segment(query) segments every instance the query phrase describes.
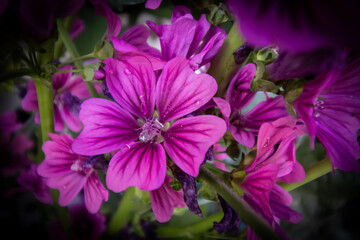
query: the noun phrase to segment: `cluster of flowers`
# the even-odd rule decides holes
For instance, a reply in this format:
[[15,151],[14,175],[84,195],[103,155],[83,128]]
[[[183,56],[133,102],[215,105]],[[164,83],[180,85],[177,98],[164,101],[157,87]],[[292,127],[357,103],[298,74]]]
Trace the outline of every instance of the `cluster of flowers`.
[[[304,181],[305,172],[295,155],[295,144],[299,136],[309,134],[313,145],[316,137],[326,149],[334,169],[349,171],[360,171],[360,149],[357,139],[360,122],[360,59],[342,48],[331,53],[337,63],[322,62],[326,58],[321,55],[318,59],[319,68],[311,67],[307,60],[313,56],[318,56],[320,46],[327,48],[339,44],[340,38],[333,42],[318,34],[311,40],[300,38],[311,34],[295,33],[295,39],[277,33],[262,31],[258,34],[251,22],[260,10],[261,2],[229,1],[234,16],[238,17],[246,43],[234,55],[240,58],[237,70],[228,84],[226,94],[219,94],[217,80],[207,72],[226,37],[226,33],[220,26],[211,26],[204,13],[197,21],[186,6],[175,6],[169,25],[158,25],[148,20],[147,25],[158,37],[161,47],[160,51],[146,44],[151,31],[144,25],[133,26],[120,35],[121,21],[104,0],[91,0],[96,13],[107,18],[108,26],[103,41],[111,44],[114,49],[112,56],[101,60],[100,68],[94,72],[95,88],[101,98],[92,98],[81,76],[73,76],[71,64],[57,69],[64,72],[52,75],[55,133],[49,133],[50,139],[41,146],[46,158],[38,165],[29,162],[24,153],[33,146],[21,133],[10,139],[10,133],[22,127],[17,123],[15,112],[9,112],[1,118],[2,145],[22,146],[21,159],[27,159],[16,165],[23,170],[18,180],[23,187],[33,191],[39,200],[48,204],[53,203],[50,191],[46,186],[58,190],[60,194],[58,202],[62,206],[68,206],[83,189],[86,209],[91,213],[98,213],[103,201],[108,201],[110,190],[116,193],[122,192],[132,185],[149,193],[155,218],[160,222],[169,221],[174,209],[187,206],[194,214],[202,215],[197,202],[195,179],[203,165],[215,165],[222,173],[231,175],[231,185],[245,202],[267,222],[277,233],[287,238],[280,226],[280,219],[295,223],[301,221],[301,214],[291,209],[292,196],[277,184],[281,182],[291,183]],[[239,230],[241,219],[222,197],[218,195],[225,217],[218,223],[214,222],[214,228],[220,233]],[[231,169],[223,161],[229,157],[224,153],[230,142],[235,142],[246,147],[254,157]],[[41,124],[36,88],[33,79],[26,84],[26,93],[20,104],[25,111],[36,111],[35,122]],[[273,86],[279,86],[275,96],[268,94],[260,85],[256,92],[253,87],[255,81],[267,77],[259,70],[264,65],[269,79],[273,81]],[[277,59],[265,64],[253,60],[251,52],[257,52],[261,46],[266,51],[279,52]],[[294,83],[294,78],[301,78],[301,91],[292,101],[288,101],[288,94],[298,90],[282,82]],[[275,16],[267,16],[275,22],[258,20],[257,24],[265,29],[280,31],[279,27],[267,29],[266,24],[277,24]],[[267,98],[246,112],[246,107],[252,103],[257,94],[262,94]],[[176,178],[181,184],[183,189],[175,191],[170,184]],[[147,7],[157,8],[162,1],[147,1]],[[106,185],[99,179],[98,170],[106,173]],[[256,234],[248,227],[247,239],[257,239]],[[69,130],[78,134],[74,139],[65,132]]]

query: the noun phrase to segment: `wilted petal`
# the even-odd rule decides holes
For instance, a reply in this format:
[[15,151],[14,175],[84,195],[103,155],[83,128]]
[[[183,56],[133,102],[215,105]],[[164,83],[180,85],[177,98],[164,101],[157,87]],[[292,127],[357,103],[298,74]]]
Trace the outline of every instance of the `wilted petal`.
[[135,55],[131,58],[127,59],[127,61],[121,61],[111,58],[105,59],[106,84],[113,98],[124,108],[131,113],[138,117],[143,117],[147,119],[152,118],[155,101],[155,97],[154,93],[156,80],[154,71],[150,62],[147,58],[139,55]]
[[153,211],[156,218],[159,222],[166,222],[170,220],[173,212],[174,208],[180,208],[185,206],[183,190],[182,189],[176,192],[169,185],[172,179],[167,175],[163,184],[160,188],[149,192]]
[[96,172],[97,171],[93,171],[88,177],[86,182],[84,186],[84,198],[86,207],[90,213],[97,213],[100,208],[102,201],[107,201],[108,199],[108,192],[104,187],[101,182]]
[[207,74],[196,74],[190,67],[186,58],[182,57],[176,57],[168,62],[165,66],[158,80],[156,88],[156,106],[159,113],[159,122],[165,122],[170,121],[190,113],[196,110],[208,102],[213,97],[217,90],[217,85],[214,78]]
[[218,194],[218,198],[224,213],[224,216],[218,224],[218,222],[214,222],[214,228],[217,232],[221,234],[225,232],[236,233],[239,231],[239,227],[241,222],[241,220],[239,216],[223,198],[219,195]]
[[111,101],[104,99],[91,98],[85,101],[81,106],[79,117],[84,126],[84,128],[78,137],[75,139],[72,147],[75,152],[87,156],[107,153],[121,148],[137,139],[140,136],[138,131],[139,127],[136,121],[131,114],[124,110],[117,104]]
[[178,166],[186,173],[194,177],[198,176],[199,169],[205,158],[205,155],[209,148],[219,140],[226,132],[226,123],[221,119],[215,116],[210,116],[205,115],[201,116],[198,116],[181,119],[175,122],[164,134],[164,146],[167,153],[174,162]]
[[178,179],[182,186],[184,197],[185,202],[189,210],[193,213],[201,217],[203,217],[203,215],[198,203],[197,194],[197,190],[195,181],[194,177],[191,176],[179,169],[176,169],[174,172],[175,178]]
[[135,143],[128,146],[130,147],[125,147],[115,154],[110,161],[106,177],[106,181],[108,188],[115,192],[120,192],[131,186],[135,186],[143,190],[154,190],[160,187],[164,182],[166,171],[166,159],[165,152],[162,146],[157,143],[137,142]]

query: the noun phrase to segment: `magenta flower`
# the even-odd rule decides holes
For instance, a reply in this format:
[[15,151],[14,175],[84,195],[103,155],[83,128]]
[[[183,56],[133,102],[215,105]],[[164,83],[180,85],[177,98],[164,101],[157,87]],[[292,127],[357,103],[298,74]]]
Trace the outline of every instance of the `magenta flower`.
[[360,90],[359,81],[360,67],[359,69],[360,60],[356,59],[348,63],[341,71],[333,70],[319,76],[305,85],[302,93],[294,103],[295,108],[298,114],[305,122],[312,140],[312,146],[316,136],[327,150],[334,168],[338,168],[345,171],[356,171],[360,170],[360,165],[357,159],[360,157],[360,149],[357,138],[360,125]]
[[[80,76],[72,78],[73,73],[58,73],[53,75],[53,83],[54,105],[54,117],[55,131],[62,131],[64,128],[64,121],[72,131],[77,132],[81,130],[81,124],[78,118],[79,109],[81,101],[80,99],[90,97],[90,94],[87,89],[85,84]],[[35,85],[33,81],[28,81],[27,86],[27,92],[21,103],[24,110],[28,111],[32,111],[36,110],[35,122],[40,123],[40,117],[38,109],[38,103],[36,90]],[[66,66],[60,69],[63,70],[69,70],[73,68],[70,66]]]
[[[279,218],[295,223],[301,221],[301,215],[288,207],[292,201],[291,196],[274,182],[278,181],[289,182],[289,183],[302,181],[305,177],[305,172],[301,165],[296,161],[294,143],[297,137],[306,133],[305,125],[298,121],[292,116],[287,116],[279,119],[271,123],[264,123],[259,130],[259,135],[257,145],[257,154],[253,162],[249,165],[245,167],[246,177],[240,186],[244,192],[244,198],[246,202],[268,222],[281,235],[286,236],[281,229],[279,223]],[[257,239],[250,229],[248,239]]]
[[214,165],[218,168],[224,171],[228,171],[225,164],[222,162],[229,157],[225,152],[226,151],[226,147],[224,147],[220,144],[214,144],[213,148],[214,154]]
[[38,170],[39,175],[47,178],[47,185],[51,188],[59,189],[60,194],[59,201],[59,205],[64,206],[68,206],[84,187],[84,193],[85,205],[89,212],[94,213],[98,211],[103,200],[108,201],[108,192],[102,184],[96,172],[93,168],[88,166],[87,161],[92,161],[86,156],[82,156],[75,153],[70,149],[73,142],[72,138],[66,135],[59,135],[50,133],[49,135],[52,140],[46,141],[43,145],[42,149],[45,154],[45,160],[39,165]]
[[22,172],[17,179],[18,183],[26,190],[33,192],[36,198],[40,201],[46,204],[51,204],[53,203],[53,199],[49,188],[46,184],[46,179],[41,176],[37,173],[38,164],[31,164],[28,170]]
[[250,86],[251,82],[255,76],[256,70],[256,65],[251,63],[242,67],[236,74],[231,81],[228,88],[226,98],[228,103],[219,98],[213,98],[223,114],[224,118],[228,125],[228,128],[236,141],[245,146],[250,148],[254,146],[255,142],[255,136],[257,136],[260,126],[264,123],[273,121],[277,119],[288,115],[288,113],[285,102],[282,96],[278,96],[274,98],[267,97],[267,100],[258,104],[251,110],[246,113],[243,113],[243,109],[250,104],[255,97],[256,93],[250,90]]
[[215,56],[226,37],[225,31],[221,28],[216,26],[210,29],[210,24],[206,19],[205,13],[204,15],[203,13],[198,21],[194,19],[189,9],[184,6],[176,6],[172,14],[171,25],[157,25],[153,22],[147,20],[147,25],[158,35],[160,39],[162,59],[168,61],[178,56],[183,56],[190,60],[190,64],[193,69],[197,69],[211,61]]
[[182,189],[176,192],[169,185],[172,179],[171,177],[167,175],[164,182],[162,186],[156,190],[150,191],[150,197],[153,211],[156,218],[159,222],[166,222],[170,220],[173,212],[174,208],[181,208],[186,206],[184,199],[184,194]]
[[[197,176],[201,165],[210,146],[217,142],[226,131],[226,123],[218,117],[205,115],[185,118],[172,122],[177,119],[196,110],[210,100],[217,90],[216,80],[206,74],[195,74],[184,57],[177,57],[166,64],[159,78],[156,79],[154,70],[151,64],[145,57],[133,55],[133,58],[121,61],[111,58],[105,60],[106,83],[115,102],[104,99],[88,99],[81,105],[80,118],[85,127],[75,140],[72,147],[75,153],[93,155],[106,153],[120,149],[110,161],[106,177],[107,187],[116,192],[120,192],[131,186],[136,186],[143,190],[155,190],[163,185],[166,174],[166,152],[173,162],[185,172],[192,176]],[[158,111],[154,112],[155,104]]]

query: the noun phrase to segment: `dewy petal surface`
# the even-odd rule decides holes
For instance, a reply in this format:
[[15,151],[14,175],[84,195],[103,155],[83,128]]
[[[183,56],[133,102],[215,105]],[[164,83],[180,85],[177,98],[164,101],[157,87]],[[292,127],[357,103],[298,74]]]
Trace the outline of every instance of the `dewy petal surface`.
[[164,123],[176,119],[192,112],[196,110],[208,102],[213,97],[217,90],[217,85],[214,78],[207,74],[196,74],[190,67],[186,58],[182,57],[176,57],[168,62],[165,66],[158,80],[156,88],[156,106],[159,113],[159,121]]
[[156,218],[159,222],[166,222],[170,220],[173,212],[174,208],[180,208],[185,206],[183,190],[182,189],[176,192],[169,185],[172,179],[171,177],[167,175],[163,184],[160,188],[149,192],[153,211]]
[[135,186],[141,189],[150,191],[159,188],[164,182],[166,171],[166,156],[163,148],[160,143],[137,142],[123,148],[117,153],[113,157],[110,161],[106,177],[106,180],[108,188],[115,192],[120,192],[131,186]]
[[117,104],[109,100],[93,98],[85,101],[81,106],[79,117],[84,126],[84,128],[78,137],[74,141],[72,148],[76,153],[88,156],[102,154],[117,150],[134,141],[139,137],[139,127],[136,121],[131,114],[124,110]]
[[120,61],[113,58],[109,58],[105,60],[106,83],[112,96],[124,109],[138,117],[142,117],[148,119],[152,118],[155,101],[155,97],[154,93],[156,80],[154,70],[150,62],[146,57],[138,55],[134,55],[126,59],[126,61]]
[[206,153],[210,147],[214,144],[223,136],[226,131],[226,124],[224,120],[214,116],[202,115],[204,116],[198,116],[181,119],[175,122],[164,134],[164,146],[167,153],[174,162],[180,168],[186,173],[194,177],[198,176],[199,169],[205,158]]

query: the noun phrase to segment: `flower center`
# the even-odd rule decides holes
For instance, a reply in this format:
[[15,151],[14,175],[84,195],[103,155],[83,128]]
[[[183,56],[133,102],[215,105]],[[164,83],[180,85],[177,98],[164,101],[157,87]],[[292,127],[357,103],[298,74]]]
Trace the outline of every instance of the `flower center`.
[[318,118],[320,115],[321,110],[325,109],[324,108],[324,101],[321,99],[316,100],[313,104],[313,117]]
[[141,141],[148,142],[162,142],[163,140],[161,133],[163,130],[164,126],[163,124],[159,122],[157,118],[153,119],[145,121],[142,119],[138,119],[138,122],[141,127],[141,132],[139,136],[139,140]]

